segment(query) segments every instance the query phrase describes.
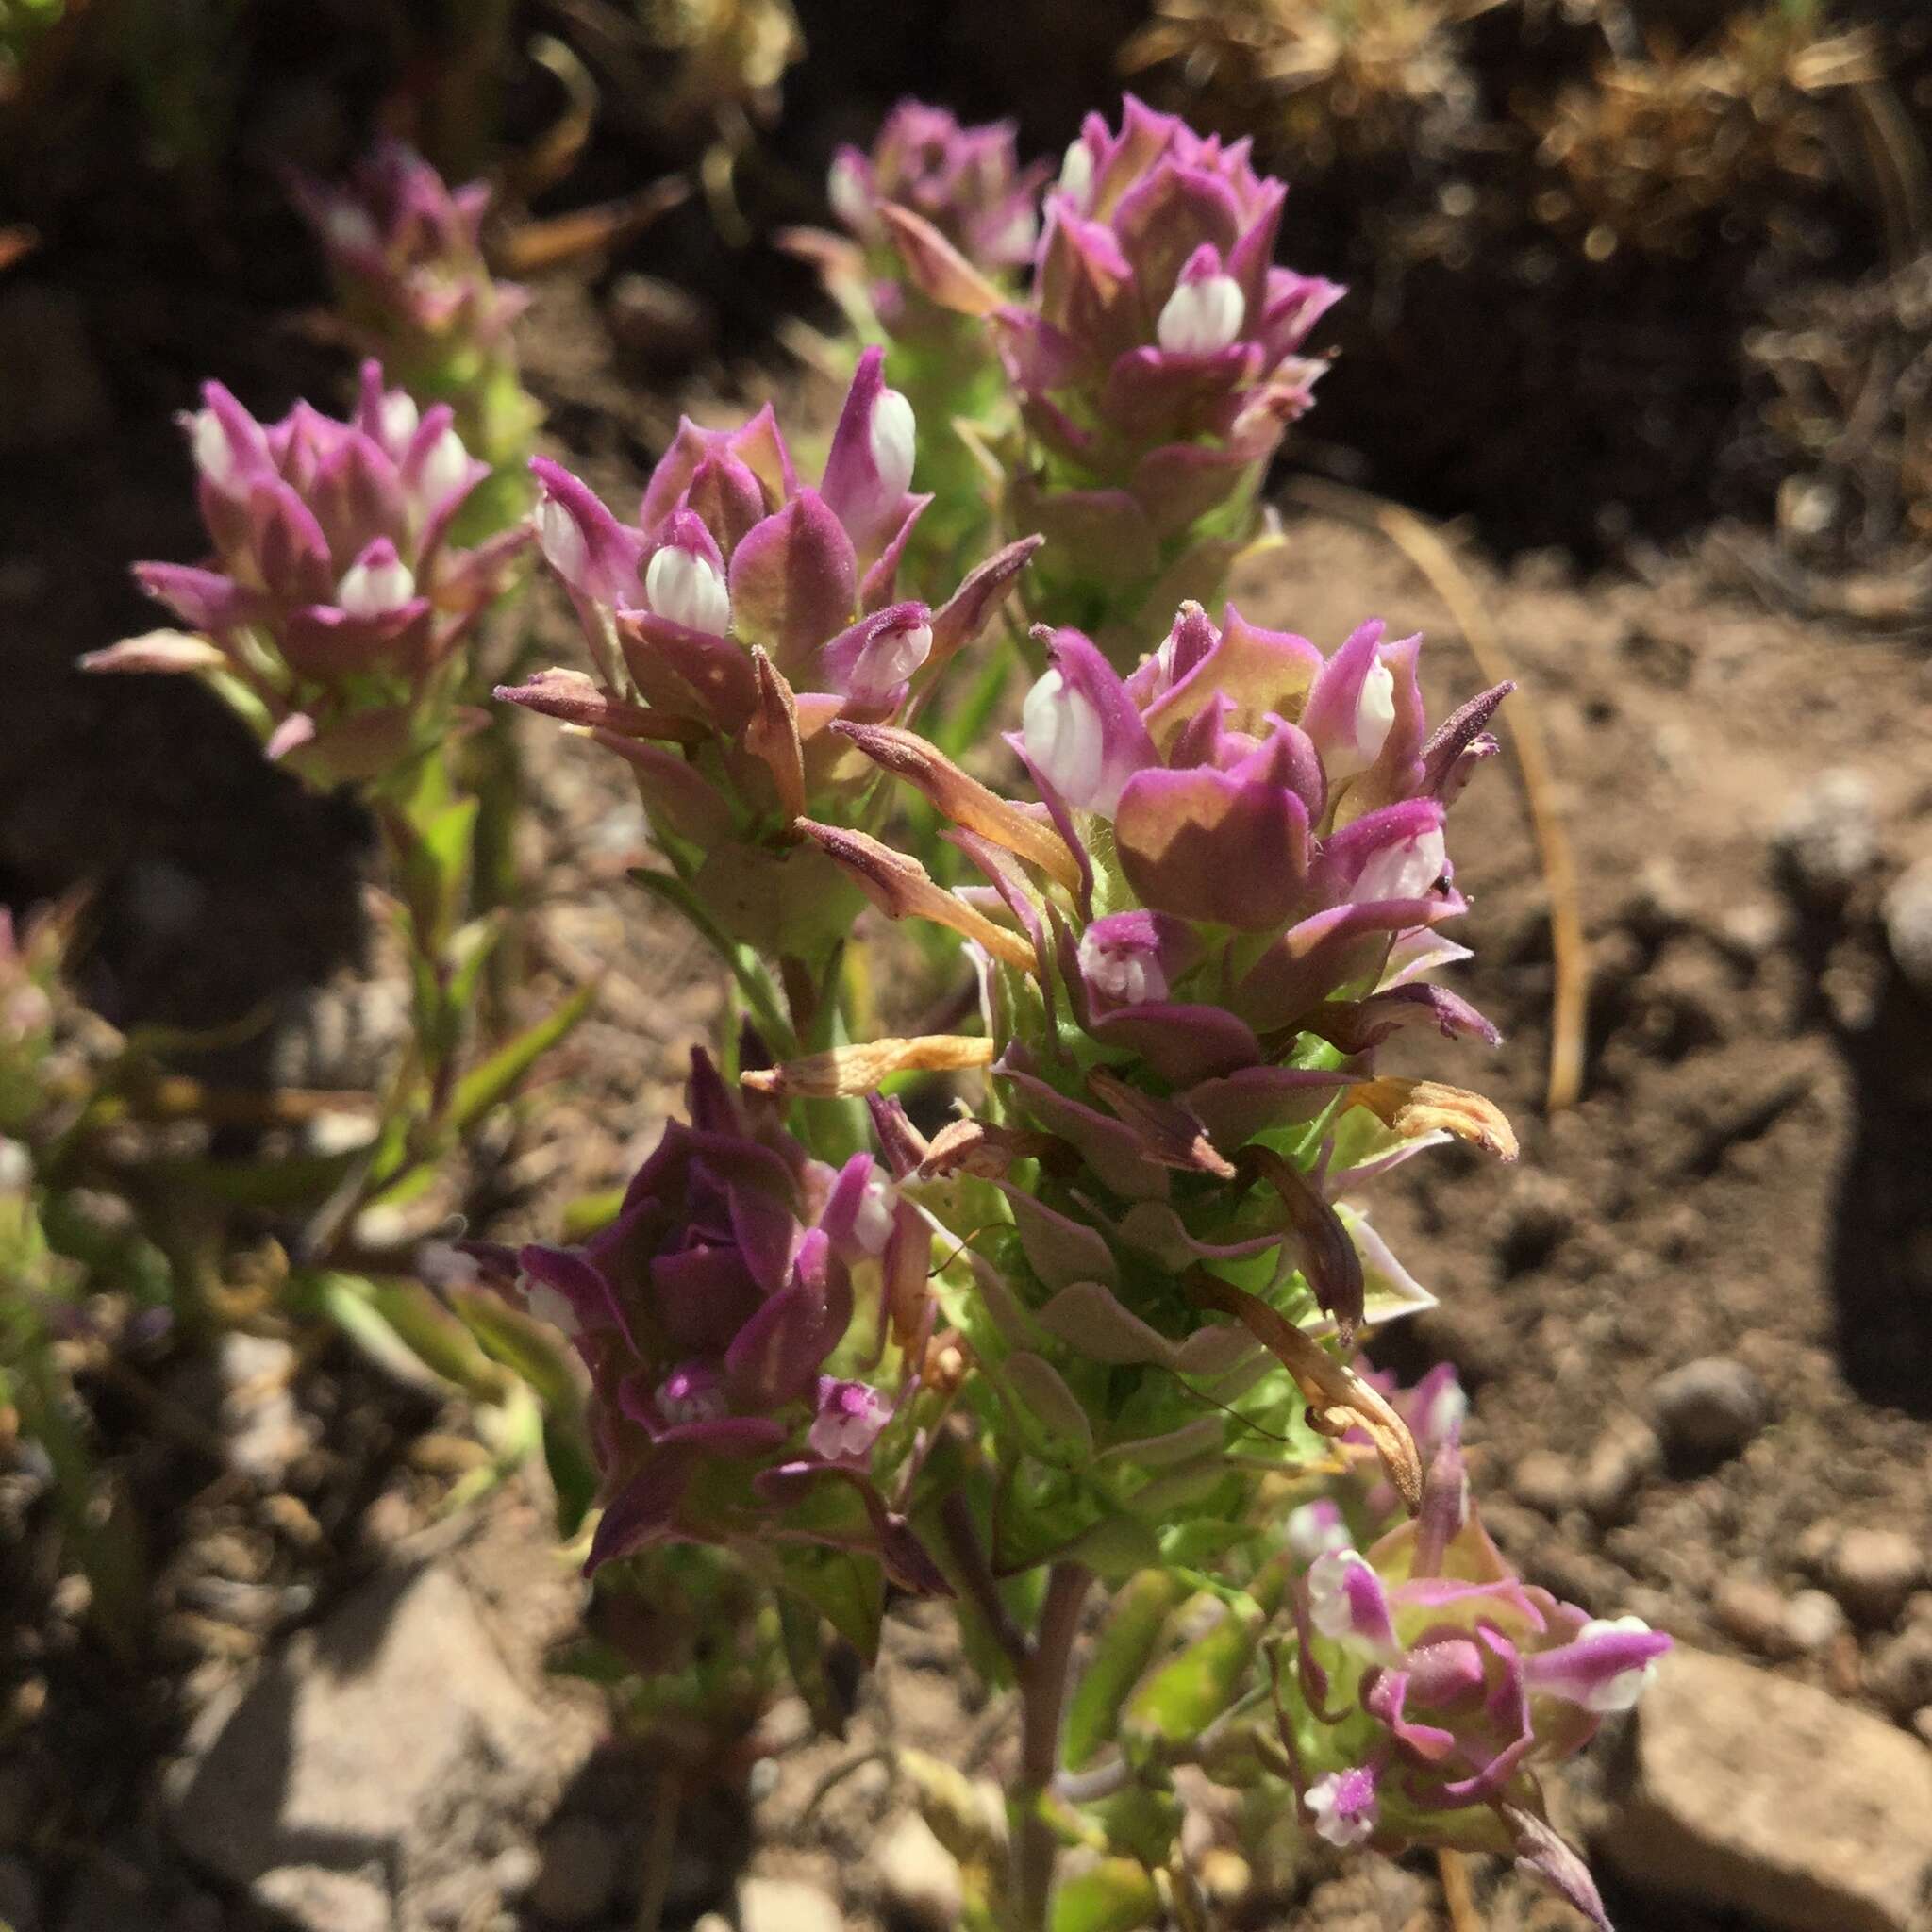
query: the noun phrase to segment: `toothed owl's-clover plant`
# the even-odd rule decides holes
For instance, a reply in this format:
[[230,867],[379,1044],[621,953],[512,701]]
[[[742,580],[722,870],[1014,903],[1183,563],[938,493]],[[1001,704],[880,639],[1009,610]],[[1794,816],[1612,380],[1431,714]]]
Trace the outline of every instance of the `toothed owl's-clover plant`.
[[[1342,291],[1336,284],[1274,263],[1286,185],[1254,171],[1247,141],[1224,143],[1127,96],[1118,130],[1091,114],[1029,223],[1009,192],[994,224],[963,222],[954,199],[929,192],[924,174],[887,166],[888,140],[869,164],[843,154],[833,167],[833,206],[870,243],[869,261],[887,277],[872,307],[880,315],[941,310],[974,325],[964,340],[996,350],[1005,381],[973,416],[1008,532],[1039,531],[1049,540],[1027,592],[1036,614],[1086,628],[1122,669],[1131,669],[1152,629],[1185,597],[1212,603],[1233,560],[1258,533],[1260,480],[1288,426],[1307,408],[1324,362],[1306,351],[1312,330]],[[933,152],[978,152],[1003,130],[952,130]],[[1035,230],[1024,288],[1016,289],[1014,247]],[[889,126],[922,125],[908,104]],[[894,340],[894,362],[913,359]]]
[[[921,427],[876,346],[862,353],[817,488],[804,484],[769,408],[737,430],[683,426],[626,524],[563,470],[541,464],[540,542],[580,617],[589,670],[554,670],[504,696],[573,724],[632,765],[665,870],[656,877],[731,964],[746,1016],[735,1104],[708,1064],[606,1235],[497,1258],[504,1291],[569,1329],[588,1361],[606,1507],[589,1560],[606,1568],[682,1540],[740,1549],[869,1648],[885,1586],[953,1597],[982,1667],[1020,1688],[1024,1740],[1004,1851],[974,1864],[974,1923],[1031,1932],[1056,1922],[1061,1841],[1093,1844],[1141,1873],[1149,1926],[1188,1885],[1172,1771],[1184,1760],[1253,1791],[1334,1847],[1461,1846],[1511,1853],[1601,1919],[1586,1872],[1547,1824],[1535,1776],[1634,1697],[1663,1641],[1626,1622],[1603,1624],[1511,1575],[1469,1504],[1459,1450],[1461,1396],[1441,1372],[1407,1395],[1357,1361],[1366,1333],[1434,1299],[1369,1218],[1378,1177],[1451,1138],[1513,1160],[1516,1140],[1497,1108],[1465,1086],[1377,1065],[1389,1038],[1494,1046],[1497,1030],[1441,975],[1465,958],[1448,818],[1485,759],[1506,685],[1429,724],[1417,674],[1421,642],[1369,622],[1332,648],[1182,599],[1124,667],[1071,622],[1035,630],[1036,676],[1004,741],[950,751],[924,729],[948,679],[1008,646],[986,623],[1008,587],[1056,608],[1051,489],[1028,498],[1041,517],[934,605],[901,599]],[[1151,344],[1118,346],[1160,394],[1218,395],[1267,438],[1174,458],[1226,490],[1206,517],[1245,493],[1312,373],[1291,350],[1327,296],[1268,262],[1279,196],[1231,153],[1130,106],[1123,136],[1091,125],[1046,213],[1053,287],[1131,255]],[[864,1038],[847,971],[864,902],[947,935],[977,988],[976,1027]],[[874,1581],[834,1593],[796,1553],[830,1549]],[[1096,1584],[1119,1592],[1114,1617],[1083,1647],[1082,1608]],[[1041,348],[1073,313],[995,325]],[[928,158],[989,152],[934,120]],[[865,203],[899,243],[928,239],[887,204]],[[889,174],[847,157],[846,199]],[[1154,236],[1191,236],[1163,280]],[[1179,420],[1139,416],[1158,453]],[[850,1105],[864,1099],[871,1144],[854,1145]],[[1129,490],[1106,514],[1144,515]]]
[[[1404,1391],[1360,1357],[1366,1337],[1434,1300],[1421,1258],[1398,1257],[1373,1220],[1377,1181],[1452,1139],[1513,1161],[1509,1123],[1447,1063],[1500,1038],[1445,975],[1468,956],[1450,822],[1510,687],[1483,691],[1432,724],[1419,677],[1421,641],[1372,622],[1323,642],[1259,624],[1219,593],[1230,561],[1257,532],[1264,470],[1320,374],[1309,333],[1340,290],[1273,260],[1286,189],[1230,145],[1128,99],[1117,127],[1091,115],[1053,178],[1020,162],[1013,132],[910,104],[833,167],[832,201],[851,245],[822,253],[865,332],[810,480],[773,407],[722,427],[683,420],[626,517],[562,462],[537,457],[528,516],[478,549],[453,545],[450,526],[482,474],[443,406],[424,410],[369,366],[352,421],[298,408],[264,426],[216,385],[189,422],[212,558],[142,573],[185,625],[103,653],[102,667],[198,672],[303,775],[413,813],[399,874],[462,839],[448,799],[411,794],[408,774],[461,729],[467,640],[527,543],[574,613],[581,658],[496,691],[624,761],[654,858],[634,874],[714,949],[733,989],[712,1052],[694,1053],[684,1106],[616,1204],[555,1241],[458,1243],[445,1292],[508,1361],[552,1360],[543,1397],[575,1419],[587,1569],[645,1607],[677,1574],[776,1590],[788,1658],[812,1706],[821,1622],[870,1657],[891,1592],[953,1602],[974,1664],[1019,1694],[1019,1744],[1004,1808],[905,1763],[963,1867],[965,1924],[997,1932],[1213,1923],[1183,1846],[1181,1766],[1245,1794],[1240,1808],[1339,1851],[1431,1846],[1510,1855],[1605,1925],[1587,1871],[1549,1824],[1537,1777],[1637,1699],[1667,1641],[1609,1606],[1595,1615],[1516,1576],[1484,1530],[1461,1456],[1466,1402],[1446,1368]],[[475,196],[439,198],[393,154],[359,195],[314,204],[341,267],[428,334],[491,341],[502,303],[475,256]],[[431,1041],[458,1024],[473,943],[422,893],[430,1089],[461,1105]],[[441,1145],[448,1113],[399,1144]]]
[[322,244],[346,321],[368,352],[380,358],[397,381],[422,401],[448,402],[458,412],[458,426],[473,452],[493,467],[515,463],[526,453],[541,409],[521,388],[512,328],[529,303],[524,289],[493,278],[483,251],[483,226],[493,195],[483,181],[453,188],[404,142],[385,138],[339,183],[296,177],[292,195]]
[[208,683],[259,733],[268,755],[319,786],[380,781],[447,735],[463,691],[466,648],[481,617],[508,584],[531,534],[516,525],[467,549],[452,543],[451,526],[490,469],[467,450],[446,404],[423,408],[373,361],[363,364],[358,405],[349,420],[337,420],[301,402],[275,424],[261,424],[219,382],[206,385],[202,408],[184,418],[210,554],[196,566],[157,561],[136,566],[139,584],[184,626],[150,632],[90,656],[93,671],[192,672]]

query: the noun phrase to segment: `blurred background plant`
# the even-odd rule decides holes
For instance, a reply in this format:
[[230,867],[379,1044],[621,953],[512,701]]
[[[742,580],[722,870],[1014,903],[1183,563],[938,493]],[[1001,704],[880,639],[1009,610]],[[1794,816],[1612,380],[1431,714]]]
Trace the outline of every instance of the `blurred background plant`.
[[1879,34],[1870,25],[1835,32],[1823,0],[1775,0],[1760,11],[1742,10],[1726,21],[1712,42],[1693,49],[1672,48],[1662,34],[1641,57],[1612,50],[1588,83],[1571,83],[1529,116],[1540,136],[1537,160],[1556,173],[1559,183],[1537,196],[1537,213],[1554,227],[1576,237],[1591,259],[1605,260],[1620,246],[1689,257],[1697,248],[1699,228],[1720,215],[1733,225],[1774,218],[1776,193],[1814,187],[1830,175],[1827,129],[1819,108],[1831,92],[1875,83],[1885,72]]
[[1254,134],[1262,149],[1316,169],[1400,150],[1438,151],[1473,131],[1480,96],[1457,28],[1464,23],[1513,0],[1158,0],[1156,20],[1124,44],[1121,61],[1129,73],[1177,60],[1185,86],[1202,92],[1227,122]]

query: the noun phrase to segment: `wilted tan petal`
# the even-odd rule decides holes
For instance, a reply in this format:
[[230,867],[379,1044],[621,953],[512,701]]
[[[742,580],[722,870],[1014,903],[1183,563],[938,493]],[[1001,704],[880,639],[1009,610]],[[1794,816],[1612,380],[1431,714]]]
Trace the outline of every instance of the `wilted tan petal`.
[[993,1057],[993,1042],[983,1037],[939,1035],[886,1039],[868,1043],[835,1048],[741,1074],[741,1084],[752,1090],[775,1095],[823,1098],[860,1096],[875,1091],[883,1080],[893,1073],[956,1071],[989,1066]]
[[922,1177],[943,1178],[964,1174],[980,1178],[1002,1178],[1017,1160],[1042,1158],[1062,1145],[1054,1136],[1040,1132],[1008,1128],[974,1118],[951,1121],[934,1136],[918,1170]]
[[1500,1108],[1482,1094],[1441,1082],[1385,1076],[1354,1086],[1348,1091],[1345,1105],[1365,1107],[1395,1133],[1406,1138],[1441,1130],[1470,1141],[1507,1162],[1515,1160],[1519,1152],[1516,1135]]
[[1188,1272],[1185,1283],[1197,1301],[1232,1315],[1290,1371],[1309,1406],[1309,1423],[1323,1434],[1337,1438],[1354,1426],[1361,1426],[1372,1439],[1392,1484],[1412,1513],[1420,1507],[1424,1477],[1419,1456],[1406,1424],[1380,1393],[1349,1365],[1336,1360],[1317,1342],[1266,1303],[1197,1267]]
[[919,735],[902,728],[841,722],[834,727],[881,768],[911,784],[948,818],[1034,864],[1070,891],[1077,891],[1082,881],[1078,860],[1056,828],[1035,819],[965,773]]
[[815,842],[848,872],[874,904],[890,917],[918,916],[948,927],[977,942],[994,958],[1024,972],[1038,974],[1039,964],[1032,945],[1018,934],[999,924],[932,879],[919,861],[863,833],[823,824],[801,817],[793,828]]
[[1281,1199],[1299,1244],[1301,1268],[1322,1308],[1334,1316],[1343,1344],[1351,1343],[1365,1311],[1365,1277],[1359,1251],[1335,1208],[1307,1178],[1274,1151],[1256,1143],[1243,1151],[1243,1162],[1261,1174]]

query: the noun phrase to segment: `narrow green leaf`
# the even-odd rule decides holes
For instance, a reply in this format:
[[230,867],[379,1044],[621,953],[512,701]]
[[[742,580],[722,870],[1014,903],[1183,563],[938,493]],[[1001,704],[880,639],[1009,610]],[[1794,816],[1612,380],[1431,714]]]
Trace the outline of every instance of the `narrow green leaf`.
[[625,1189],[613,1188],[578,1197],[565,1204],[562,1216],[563,1236],[566,1242],[575,1243],[581,1242],[600,1232],[615,1220],[623,1203]]
[[567,1037],[587,1013],[598,991],[595,982],[580,988],[545,1017],[519,1034],[457,1083],[450,1114],[451,1124],[461,1130],[475,1124],[484,1113],[509,1096],[538,1058]]
[[451,1286],[445,1292],[448,1304],[483,1350],[497,1362],[518,1374],[549,1411],[569,1417],[581,1414],[580,1384],[569,1353],[553,1330],[487,1290]]
[[1170,1616],[1184,1593],[1176,1579],[1161,1570],[1147,1570],[1135,1576],[1118,1594],[1070,1703],[1065,1741],[1065,1763],[1075,1770],[1090,1761],[1115,1735],[1127,1698],[1151,1659]]
[[1210,1630],[1147,1679],[1133,1698],[1125,1713],[1125,1726],[1136,1738],[1174,1744],[1194,1740],[1239,1697],[1257,1647],[1264,1619],[1252,1604],[1241,1611],[1230,1606]]

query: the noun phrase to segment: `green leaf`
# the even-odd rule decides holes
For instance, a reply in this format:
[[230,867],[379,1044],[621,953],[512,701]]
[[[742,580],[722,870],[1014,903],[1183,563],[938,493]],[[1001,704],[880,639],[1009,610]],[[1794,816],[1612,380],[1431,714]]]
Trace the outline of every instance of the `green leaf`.
[[508,1382],[503,1367],[485,1354],[467,1326],[445,1307],[426,1286],[415,1280],[374,1279],[355,1284],[366,1300],[424,1365],[479,1402],[500,1401]]
[[677,911],[712,948],[732,974],[770,1048],[780,1058],[790,1058],[796,1044],[791,1024],[780,1010],[769,974],[749,949],[729,939],[689,886],[669,874],[640,868],[628,874],[636,884]]
[[805,1545],[779,1547],[773,1566],[776,1582],[800,1596],[857,1649],[868,1665],[875,1658],[884,1604],[884,1577],[877,1561],[846,1551]]
[[563,1238],[567,1243],[579,1243],[600,1232],[615,1220],[621,1208],[625,1190],[613,1188],[577,1197],[565,1204],[562,1215]]
[[286,1159],[246,1163],[193,1159],[157,1163],[151,1172],[159,1186],[208,1196],[230,1206],[274,1209],[302,1208],[328,1199],[367,1155],[365,1148],[340,1155],[296,1157]]
[[580,1533],[585,1517],[595,1500],[600,1477],[580,1423],[575,1424],[546,1412],[543,1428],[544,1461],[557,1500],[557,1525],[560,1539],[572,1541]]
[[1171,1785],[1137,1782],[1105,1799],[1084,1807],[1088,1817],[1098,1825],[1111,1848],[1125,1853],[1143,1866],[1158,1868],[1172,1861],[1182,1825],[1184,1808]]
[[42,1447],[50,1466],[64,1550],[92,1586],[91,1617],[126,1660],[139,1656],[146,1632],[146,1562],[137,1521],[111,1487],[100,1479],[75,1415],[73,1392],[52,1352],[38,1337],[31,1339],[14,1384],[25,1434]]
[[1066,1765],[1077,1769],[1091,1760],[1115,1736],[1123,1709],[1133,1688],[1150,1661],[1169,1618],[1184,1593],[1177,1580],[1161,1570],[1147,1570],[1135,1576],[1117,1595],[1069,1706],[1064,1752]]
[[783,1651],[792,1683],[811,1713],[818,1733],[841,1740],[845,1732],[845,1712],[827,1671],[821,1617],[811,1606],[793,1592],[780,1590],[776,1597]]
[[558,1342],[556,1332],[487,1290],[453,1286],[445,1291],[447,1303],[482,1349],[497,1362],[514,1372],[533,1391],[548,1410],[562,1415],[580,1415],[582,1406],[579,1382],[568,1350]]
[[1051,1932],[1131,1932],[1161,1923],[1163,1909],[1157,1888],[1148,1873],[1137,1861],[1111,1857],[1057,1886],[1050,1917]]
[[482,1115],[509,1096],[538,1058],[567,1037],[589,1010],[598,990],[594,982],[577,990],[549,1014],[520,1033],[458,1082],[451,1107],[450,1123],[459,1130],[474,1124]]
[[1244,1678],[1256,1655],[1265,1618],[1252,1603],[1243,1609],[1230,1606],[1212,1628],[1143,1683],[1124,1715],[1127,1729],[1137,1740],[1156,1740],[1170,1745],[1193,1740],[1241,1695]]

